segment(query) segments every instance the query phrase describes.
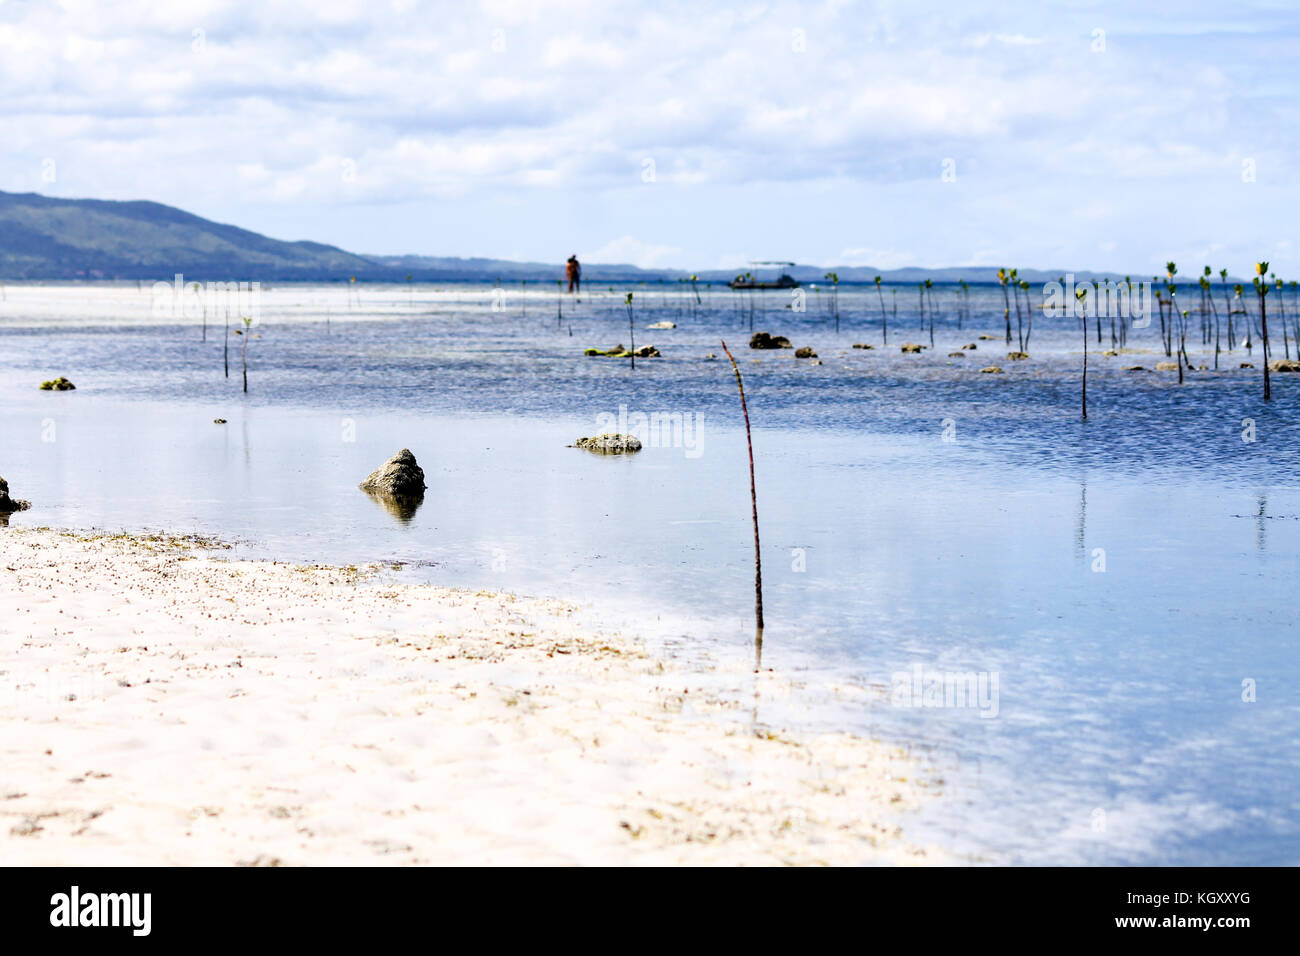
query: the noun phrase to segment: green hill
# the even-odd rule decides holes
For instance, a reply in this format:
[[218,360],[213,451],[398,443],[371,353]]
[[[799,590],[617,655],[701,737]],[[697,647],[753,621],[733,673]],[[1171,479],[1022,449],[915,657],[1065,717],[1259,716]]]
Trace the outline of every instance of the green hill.
[[121,202],[83,199],[67,199],[0,192],[0,277],[15,279],[90,279],[95,278],[162,279],[179,272],[196,278],[265,280],[278,279],[334,279],[378,271],[375,262],[331,246],[310,242],[285,242],[232,226],[216,223],[164,204],[142,201]]

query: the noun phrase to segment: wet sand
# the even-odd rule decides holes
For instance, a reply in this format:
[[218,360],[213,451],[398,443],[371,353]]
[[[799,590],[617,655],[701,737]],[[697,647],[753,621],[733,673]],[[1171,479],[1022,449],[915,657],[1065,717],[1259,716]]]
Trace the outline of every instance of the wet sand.
[[387,567],[327,567],[224,559],[221,542],[163,535],[103,535],[13,528],[0,530],[0,858],[8,865],[739,864],[918,864],[944,862],[939,849],[910,845],[903,830],[908,812],[937,797],[942,785],[896,746],[848,734],[791,733],[753,719],[755,707],[793,694],[791,677],[733,662],[708,675],[653,653],[632,635],[599,632],[576,621],[576,607],[556,601],[395,582]]

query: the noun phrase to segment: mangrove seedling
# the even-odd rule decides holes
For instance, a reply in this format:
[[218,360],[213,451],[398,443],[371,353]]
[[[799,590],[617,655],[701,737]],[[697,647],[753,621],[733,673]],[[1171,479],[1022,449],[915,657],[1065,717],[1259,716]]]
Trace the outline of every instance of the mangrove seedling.
[[247,354],[247,345],[253,320],[251,317],[245,316],[242,319],[245,328],[236,332],[242,336],[241,345],[241,354],[243,385],[243,392],[247,395],[248,389],[247,364],[246,352]]
[[835,329],[838,334],[839,330],[838,289],[838,274],[834,272],[827,272],[824,278],[831,282],[832,287],[830,301],[835,323]]
[[207,307],[206,301],[201,294],[201,287],[200,283],[196,282],[193,284],[196,295],[200,302],[202,313],[202,332],[201,341],[206,343]]
[[874,277],[874,282],[877,289],[879,302],[882,316],[882,344],[887,344],[887,320],[881,285],[882,285],[882,277],[878,275]]
[[1005,342],[1008,347],[1011,343],[1011,333],[1009,301],[1007,293],[1007,286],[1010,277],[1006,269],[1000,268],[997,273],[998,280],[1002,288],[1004,299]]
[[1264,401],[1271,401],[1271,389],[1269,373],[1269,347],[1266,308],[1266,297],[1269,291],[1269,284],[1262,278],[1267,275],[1269,262],[1257,262],[1256,267],[1256,273],[1255,284],[1259,300],[1261,324],[1261,336],[1264,354],[1263,367],[1264,388],[1263,395]]
[[1087,287],[1076,289],[1076,296],[1081,308],[1083,338],[1083,352],[1081,394],[1082,420],[1087,421],[1087,396],[1086,392],[1087,370],[1087,359],[1088,333],[1086,321],[1086,305]]

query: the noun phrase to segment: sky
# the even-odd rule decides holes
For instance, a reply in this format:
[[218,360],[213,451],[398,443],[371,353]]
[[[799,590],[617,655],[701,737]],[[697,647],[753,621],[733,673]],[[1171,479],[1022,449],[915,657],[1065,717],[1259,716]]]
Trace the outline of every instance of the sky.
[[879,267],[1007,266],[1156,274],[1172,258],[1186,275],[1206,264],[1247,275],[1264,258],[1280,276],[1300,273],[1300,238],[1293,238],[1300,205],[1300,5],[1279,3],[987,2],[620,3],[393,0],[175,0],[147,2],[0,0],[0,189],[58,196],[154,200],[281,238],[327,242],[354,251],[561,261],[574,251],[586,261],[697,269],[734,268],[754,258]]

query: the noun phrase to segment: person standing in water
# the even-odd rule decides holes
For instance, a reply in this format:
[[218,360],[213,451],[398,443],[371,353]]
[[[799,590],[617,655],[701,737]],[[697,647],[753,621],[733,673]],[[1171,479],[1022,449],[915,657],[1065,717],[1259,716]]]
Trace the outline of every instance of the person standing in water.
[[580,292],[580,283],[581,269],[580,264],[575,254],[569,257],[566,264],[566,276],[568,280],[568,292],[571,294],[576,292]]

